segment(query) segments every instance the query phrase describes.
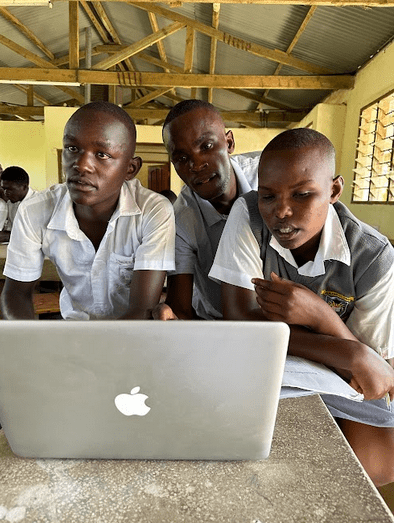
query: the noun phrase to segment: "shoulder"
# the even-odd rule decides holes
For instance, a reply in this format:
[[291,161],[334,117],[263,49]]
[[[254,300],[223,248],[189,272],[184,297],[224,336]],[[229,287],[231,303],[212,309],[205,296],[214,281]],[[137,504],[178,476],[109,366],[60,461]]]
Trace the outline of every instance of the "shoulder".
[[156,212],[161,210],[167,214],[173,214],[173,209],[170,201],[162,195],[143,186],[138,179],[133,179],[133,180],[125,182],[127,190],[130,196],[129,205],[136,204],[142,213],[143,214],[149,213],[152,211]]
[[369,225],[355,217],[347,207],[340,201],[334,204],[334,208],[337,213],[348,241],[351,252],[357,249],[358,254],[360,250],[379,251],[387,247],[391,247],[391,245],[387,237],[386,237]]
[[65,184],[58,184],[50,187],[42,191],[35,191],[30,195],[28,199],[23,200],[20,205],[20,209],[24,209],[26,210],[33,211],[38,208],[50,208],[50,207],[54,208],[59,201],[63,199],[64,196],[67,192],[67,188]]
[[199,207],[196,199],[193,192],[190,188],[185,185],[181,190],[174,204],[174,211],[177,224],[185,222],[195,221],[196,217],[199,213]]
[[261,154],[261,151],[255,151],[237,155],[233,155],[229,158],[236,163],[243,169],[252,168],[258,168],[258,166]]

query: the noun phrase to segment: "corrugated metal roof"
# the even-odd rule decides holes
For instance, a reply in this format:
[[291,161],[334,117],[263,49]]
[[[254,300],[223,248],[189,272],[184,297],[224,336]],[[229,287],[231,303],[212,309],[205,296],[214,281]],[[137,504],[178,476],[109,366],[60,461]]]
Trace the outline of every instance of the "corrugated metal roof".
[[[307,62],[332,70],[334,74],[353,73],[394,36],[394,8],[376,8],[318,6],[290,55]],[[268,49],[286,52],[309,10],[309,5],[220,4],[219,29],[236,38],[262,46]],[[8,10],[33,32],[56,57],[67,54],[69,45],[68,3],[59,1],[50,9],[43,7],[9,7]],[[277,62],[235,48],[218,41],[215,74],[253,75],[273,75],[277,66]],[[128,45],[140,40],[152,32],[147,12],[124,2],[103,2],[102,4],[122,43]],[[268,98],[294,109],[305,109],[322,100],[331,91],[323,90],[300,90],[277,89],[269,91]],[[252,110],[257,106],[256,102],[225,90],[214,90],[214,103],[224,110]],[[162,41],[169,63],[183,68],[185,53],[185,28]],[[211,39],[197,31],[195,41],[193,72],[208,74]],[[12,24],[0,15],[0,34],[44,59],[50,59]],[[171,10],[210,26],[212,22],[212,4],[187,3]],[[0,44],[0,67],[33,67],[29,60]],[[0,89],[0,102],[25,105],[27,96],[14,86],[1,84]],[[69,96],[60,90],[52,87],[35,86],[35,91],[53,104],[67,102]],[[81,50],[85,47],[84,32],[85,28],[93,25],[81,7],[79,26]],[[138,70],[162,73],[163,69],[136,57],[132,60]],[[306,75],[311,74],[291,66],[283,66],[279,75]],[[92,34],[93,47],[104,43],[94,28]],[[175,102],[163,96],[156,100],[156,105],[171,105]],[[143,51],[159,59],[157,46],[153,45]],[[190,88],[177,88],[177,94],[181,97],[190,97]],[[159,27],[167,26],[173,22],[162,16],[157,16]],[[198,89],[198,95],[206,98],[208,89]],[[123,97],[126,102],[131,98],[129,88]],[[105,55],[93,57],[93,64],[103,59]],[[249,93],[262,96],[263,92],[248,89]]]

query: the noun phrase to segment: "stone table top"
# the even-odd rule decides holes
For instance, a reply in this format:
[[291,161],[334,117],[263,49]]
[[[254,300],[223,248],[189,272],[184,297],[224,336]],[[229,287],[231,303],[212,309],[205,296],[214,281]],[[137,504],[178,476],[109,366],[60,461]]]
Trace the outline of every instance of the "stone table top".
[[394,518],[354,455],[319,396],[300,397],[280,401],[271,454],[266,461],[163,461],[28,459],[15,456],[9,446],[3,431],[0,431],[0,520],[12,522],[39,523],[195,523],[212,521],[218,523],[331,523],[394,522]]

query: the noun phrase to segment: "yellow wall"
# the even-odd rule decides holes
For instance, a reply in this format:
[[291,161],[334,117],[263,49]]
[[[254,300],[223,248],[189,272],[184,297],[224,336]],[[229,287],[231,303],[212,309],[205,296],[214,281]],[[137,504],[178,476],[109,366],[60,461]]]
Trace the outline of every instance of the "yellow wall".
[[376,57],[356,75],[355,85],[352,90],[338,92],[327,98],[325,103],[318,104],[296,127],[310,126],[326,135],[333,143],[337,152],[337,171],[345,178],[345,188],[341,199],[358,218],[374,227],[391,239],[394,239],[394,206],[374,203],[370,204],[351,204],[351,191],[353,179],[353,170],[355,162],[356,148],[360,112],[363,108],[394,89],[394,43],[379,53]]
[[394,239],[394,206],[381,204],[350,204],[351,196],[351,185],[353,178],[352,170],[355,163],[356,142],[358,134],[359,117],[361,109],[394,89],[394,42],[380,53],[364,68],[357,74],[355,86],[348,96],[346,122],[342,152],[342,169],[347,175],[347,183],[342,200],[358,218],[376,227],[389,238]]
[[24,168],[29,175],[30,179],[30,186],[36,190],[41,190],[46,187],[45,174],[46,167],[45,162],[45,138],[44,123],[40,122],[14,121],[0,121],[0,164],[5,168],[12,165],[16,165]]

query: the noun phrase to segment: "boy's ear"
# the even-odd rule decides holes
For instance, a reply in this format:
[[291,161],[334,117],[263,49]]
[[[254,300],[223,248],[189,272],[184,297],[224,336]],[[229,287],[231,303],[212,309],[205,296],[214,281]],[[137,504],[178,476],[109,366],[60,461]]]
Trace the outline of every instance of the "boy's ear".
[[340,197],[342,193],[344,186],[344,180],[342,176],[338,175],[333,179],[332,183],[332,187],[330,203],[335,203]]
[[234,152],[235,148],[235,142],[232,131],[230,130],[226,133],[226,137],[228,153],[231,154]]
[[142,163],[142,159],[139,157],[135,157],[130,160],[126,177],[125,179],[128,181],[132,180],[138,173],[141,167]]

